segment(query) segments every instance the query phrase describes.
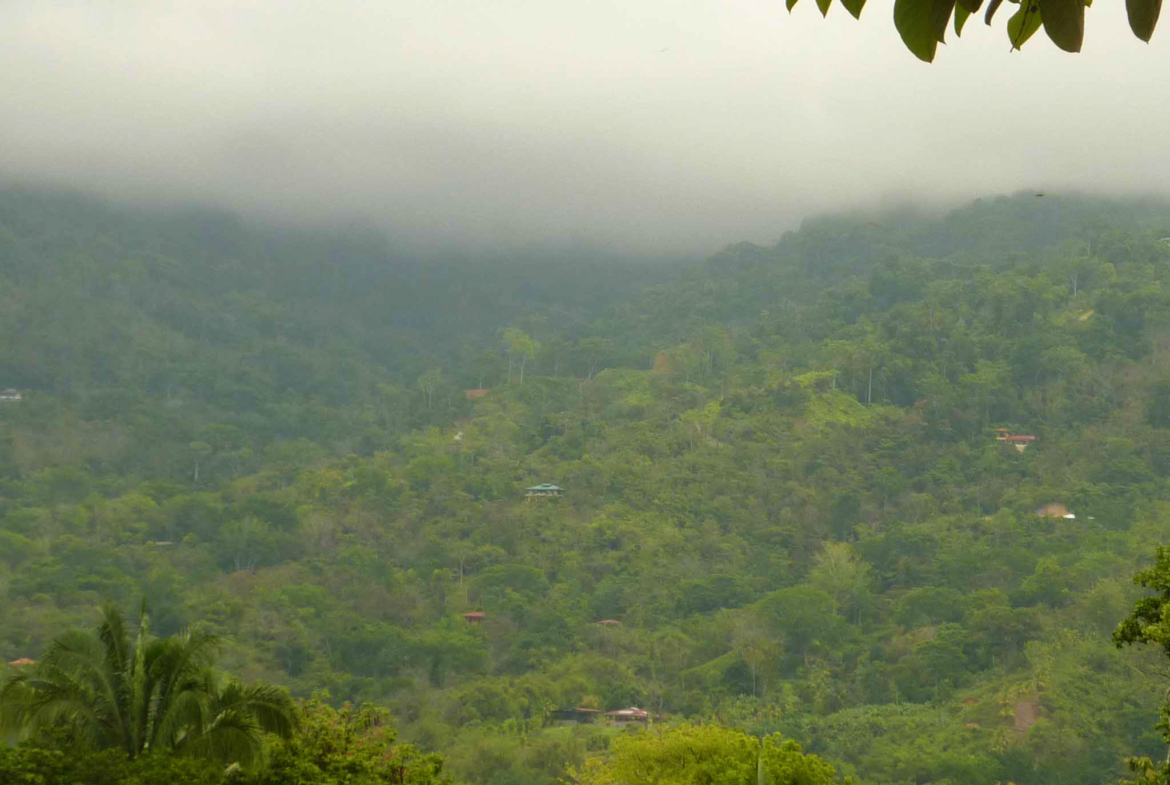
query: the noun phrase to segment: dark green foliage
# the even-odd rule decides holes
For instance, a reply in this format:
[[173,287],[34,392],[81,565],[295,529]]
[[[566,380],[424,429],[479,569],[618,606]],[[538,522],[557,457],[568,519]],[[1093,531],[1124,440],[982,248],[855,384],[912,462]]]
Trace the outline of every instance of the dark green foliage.
[[117,750],[132,760],[144,755],[173,753],[223,762],[251,762],[259,751],[262,732],[288,737],[295,727],[290,700],[286,692],[259,684],[243,685],[233,682],[221,686],[210,668],[220,644],[214,636],[198,632],[186,632],[164,639],[149,638],[146,611],[141,614],[137,636],[131,639],[120,611],[107,604],[96,634],[77,630],[56,637],[41,660],[14,673],[0,688],[0,731],[31,737],[54,730],[62,731],[71,744],[84,749]]
[[[933,62],[939,43],[945,43],[947,28],[953,17],[955,36],[960,35],[968,17],[980,9],[983,0],[899,0],[894,3],[894,23],[907,49],[922,61]],[[1086,1],[1081,0],[1024,0],[1008,22],[1007,31],[1013,49],[1021,47],[1042,25],[1049,39],[1062,50],[1073,53],[1080,52],[1084,37]],[[1131,29],[1137,38],[1148,42],[1156,26],[1160,12],[1161,0],[1128,0],[1126,5]],[[866,0],[840,0],[842,6],[855,18],[859,19]],[[1003,0],[990,0],[984,18],[989,26]],[[833,0],[815,0],[822,15],[827,15]],[[797,0],[787,0],[786,5],[789,11],[797,4]]]
[[270,737],[263,764],[247,767],[165,752],[131,758],[121,749],[94,751],[71,746],[69,734],[56,731],[15,747],[0,746],[0,781],[8,785],[230,785],[433,785],[449,781],[442,772],[443,762],[438,756],[421,753],[409,744],[396,743],[396,735],[386,713],[370,707],[343,706],[339,711],[314,698],[297,705],[297,731],[286,738]]
[[150,756],[132,761],[117,749],[95,752],[66,747],[25,744],[18,747],[0,746],[0,782],[11,785],[225,785],[228,781],[222,764],[197,759],[172,756]]

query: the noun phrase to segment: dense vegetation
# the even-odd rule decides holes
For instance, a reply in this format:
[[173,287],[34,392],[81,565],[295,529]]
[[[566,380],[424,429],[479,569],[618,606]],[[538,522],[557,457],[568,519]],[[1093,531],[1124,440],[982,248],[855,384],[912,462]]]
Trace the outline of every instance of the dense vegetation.
[[[556,708],[642,706],[676,721],[709,722],[756,737],[778,733],[863,783],[1097,783],[1122,776],[1127,755],[1165,757],[1156,722],[1164,686],[1157,651],[1117,650],[1110,637],[1142,592],[1129,579],[1170,536],[1170,286],[1170,205],[1028,196],[979,201],[941,217],[901,214],[813,219],[772,246],[734,245],[705,262],[668,265],[581,256],[414,261],[369,233],[264,230],[216,213],[138,214],[63,196],[12,190],[0,193],[0,388],[20,388],[23,400],[0,402],[0,656],[38,658],[63,629],[93,626],[93,607],[108,600],[135,609],[145,596],[158,635],[192,629],[225,641],[219,664],[237,678],[391,709],[402,741],[445,756],[444,774],[467,783],[554,783],[570,769],[603,783],[637,742],[610,725],[556,726]],[[564,498],[525,501],[524,488],[547,481],[566,488]],[[996,439],[996,427],[1040,437],[1022,453]],[[1060,504],[1076,517],[1036,513]]]

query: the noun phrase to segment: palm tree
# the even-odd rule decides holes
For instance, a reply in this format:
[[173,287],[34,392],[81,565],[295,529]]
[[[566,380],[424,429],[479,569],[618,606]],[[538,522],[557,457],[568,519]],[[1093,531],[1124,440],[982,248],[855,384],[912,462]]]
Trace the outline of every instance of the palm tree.
[[27,737],[47,727],[66,726],[77,743],[101,749],[120,748],[132,759],[151,752],[168,752],[244,764],[256,759],[263,731],[289,738],[297,724],[291,699],[285,691],[261,684],[220,683],[211,668],[221,646],[217,637],[206,633],[187,631],[165,638],[150,637],[144,603],[136,639],[131,641],[123,616],[111,603],[101,608],[101,622],[95,633],[77,629],[55,638],[43,659],[27,673],[16,674],[0,688],[0,731],[18,732]]

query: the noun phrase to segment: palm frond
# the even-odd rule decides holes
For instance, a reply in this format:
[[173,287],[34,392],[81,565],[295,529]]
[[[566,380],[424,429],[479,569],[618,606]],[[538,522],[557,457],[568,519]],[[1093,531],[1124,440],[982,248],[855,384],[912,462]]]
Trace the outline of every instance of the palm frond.
[[220,640],[217,636],[201,632],[183,632],[151,647],[147,657],[152,678],[156,684],[151,724],[147,738],[152,746],[156,746],[175,734],[177,728],[190,719],[182,719],[192,706],[187,698],[180,701],[183,705],[178,713],[172,705],[184,694],[202,693],[205,697],[204,701],[208,703],[218,690],[208,671],[220,648]]
[[32,689],[28,684],[28,674],[19,674],[8,679],[0,689],[0,734],[10,734],[20,732],[24,728],[27,711],[32,695]]
[[98,629],[100,639],[105,649],[107,667],[113,672],[121,674],[127,670],[130,662],[130,644],[124,618],[117,606],[112,603],[108,603],[101,608],[102,619]]
[[112,709],[118,710],[116,695],[118,687],[105,666],[105,649],[100,639],[91,633],[80,631],[70,631],[59,636],[51,642],[49,649],[39,664],[37,672],[41,674],[57,674],[54,679],[62,678],[66,673],[68,680],[82,682],[95,692],[107,695]]
[[156,671],[156,677],[164,686],[173,679],[182,678],[191,673],[207,670],[214,663],[222,647],[221,638],[210,633],[199,631],[184,631],[176,635],[159,642],[159,646],[152,651],[151,667]]
[[170,749],[179,746],[184,738],[200,736],[213,719],[212,710],[212,697],[197,683],[187,683],[176,691],[166,705],[154,713],[149,739],[150,749]]
[[149,619],[144,598],[139,619],[139,631],[133,647],[133,661],[129,681],[129,721],[131,746],[136,751],[142,750],[147,740],[147,729],[152,691],[150,675],[146,666],[146,654],[149,636]]
[[10,680],[0,692],[0,712],[5,726],[18,731],[26,738],[43,728],[63,722],[70,726],[77,741],[98,746],[109,746],[118,744],[118,724],[115,717],[104,711],[102,703],[85,683],[50,665],[40,664],[35,673]]
[[108,700],[116,709],[122,731],[125,747],[131,755],[136,754],[137,748],[132,737],[131,716],[132,689],[130,683],[130,671],[132,667],[129,637],[126,628],[124,616],[114,603],[107,603],[101,609],[101,622],[98,628],[98,635],[104,647],[105,677],[109,687]]
[[46,653],[41,659],[41,663],[51,663],[66,670],[91,667],[104,661],[105,649],[100,639],[91,632],[82,630],[72,630],[63,633],[52,640]]
[[220,694],[219,706],[221,711],[243,711],[253,716],[262,730],[286,739],[295,732],[298,722],[292,698],[285,689],[260,683],[245,685],[234,682],[228,684]]
[[238,762],[246,766],[257,758],[261,749],[262,730],[256,720],[246,712],[233,710],[217,714],[201,734],[184,737],[174,749],[181,754],[216,760],[226,763]]

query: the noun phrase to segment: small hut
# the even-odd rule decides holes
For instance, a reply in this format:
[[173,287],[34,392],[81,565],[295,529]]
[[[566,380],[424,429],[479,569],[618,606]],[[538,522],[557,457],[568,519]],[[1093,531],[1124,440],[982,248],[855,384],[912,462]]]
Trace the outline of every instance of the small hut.
[[7,664],[12,667],[33,666],[37,664],[35,660],[28,658],[20,658],[8,662]]
[[18,402],[22,400],[22,395],[18,390],[11,388],[8,389],[0,390],[0,401],[9,401]]
[[1011,432],[1009,429],[999,428],[997,431],[996,441],[1003,442],[1012,445],[1019,452],[1023,452],[1034,442],[1038,440],[1037,436],[1029,434],[1019,434]]
[[485,620],[486,616],[484,612],[469,612],[462,615],[467,623],[472,624],[476,624],[481,623]]
[[559,498],[564,494],[565,490],[558,486],[548,483],[544,483],[539,485],[526,488],[526,496],[529,501],[535,498]]

